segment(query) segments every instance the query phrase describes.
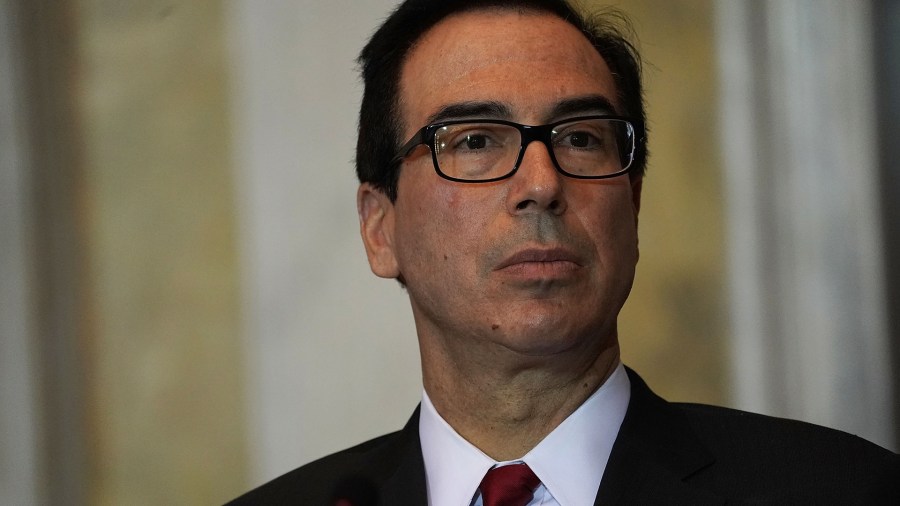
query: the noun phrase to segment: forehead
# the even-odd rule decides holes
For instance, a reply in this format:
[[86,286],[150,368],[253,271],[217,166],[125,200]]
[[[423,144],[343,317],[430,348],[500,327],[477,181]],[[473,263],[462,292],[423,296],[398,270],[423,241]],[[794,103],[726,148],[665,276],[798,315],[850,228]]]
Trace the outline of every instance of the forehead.
[[550,121],[546,116],[554,105],[567,98],[600,95],[617,105],[614,81],[606,63],[586,38],[575,27],[551,14],[505,10],[480,10],[450,16],[425,33],[410,53],[403,67],[400,82],[400,99],[402,115],[407,130],[418,128],[443,106],[469,101],[493,101],[507,104],[518,122]]

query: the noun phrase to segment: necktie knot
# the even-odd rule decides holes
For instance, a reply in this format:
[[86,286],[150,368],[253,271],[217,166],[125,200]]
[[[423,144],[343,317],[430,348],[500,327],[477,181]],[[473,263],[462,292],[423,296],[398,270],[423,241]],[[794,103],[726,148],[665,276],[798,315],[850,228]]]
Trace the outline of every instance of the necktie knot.
[[487,472],[479,487],[482,497],[483,506],[525,506],[533,497],[534,491],[541,482],[525,463],[492,468]]

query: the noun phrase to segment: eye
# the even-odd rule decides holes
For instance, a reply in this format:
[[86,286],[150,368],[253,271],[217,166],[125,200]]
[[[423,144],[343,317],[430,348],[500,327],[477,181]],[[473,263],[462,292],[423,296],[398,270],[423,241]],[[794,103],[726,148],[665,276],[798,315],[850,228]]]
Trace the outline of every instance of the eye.
[[588,151],[608,149],[612,144],[614,138],[608,122],[596,120],[588,120],[561,125],[553,131],[553,144],[559,148],[566,148],[576,150],[588,150]]
[[573,128],[558,132],[554,139],[554,144],[559,147],[590,150],[603,148],[605,143],[603,136],[598,133],[596,129],[578,128]]
[[568,134],[562,141],[562,143],[578,148],[589,148],[599,144],[599,139],[588,133],[583,131],[577,131]]
[[480,134],[468,134],[460,143],[460,148],[464,143],[464,148],[472,150],[482,149],[488,146],[489,139],[486,135]]
[[463,124],[455,126],[446,127],[436,134],[435,138],[436,144],[439,148],[439,153],[471,154],[503,149],[510,140],[509,138],[512,134],[500,126],[477,124]]

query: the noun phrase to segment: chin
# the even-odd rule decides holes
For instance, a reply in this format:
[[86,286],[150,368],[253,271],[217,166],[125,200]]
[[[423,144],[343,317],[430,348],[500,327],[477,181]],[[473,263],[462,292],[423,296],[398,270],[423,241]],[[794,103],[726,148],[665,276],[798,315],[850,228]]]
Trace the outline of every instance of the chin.
[[[591,348],[591,341],[595,341],[602,332],[595,327],[587,327],[573,328],[568,325],[571,321],[579,321],[566,318],[561,321],[556,318],[537,318],[536,321],[518,321],[508,327],[499,340],[505,346],[511,350],[524,355],[539,357],[549,356],[574,351],[583,352],[582,350]],[[502,331],[498,328],[495,332]]]

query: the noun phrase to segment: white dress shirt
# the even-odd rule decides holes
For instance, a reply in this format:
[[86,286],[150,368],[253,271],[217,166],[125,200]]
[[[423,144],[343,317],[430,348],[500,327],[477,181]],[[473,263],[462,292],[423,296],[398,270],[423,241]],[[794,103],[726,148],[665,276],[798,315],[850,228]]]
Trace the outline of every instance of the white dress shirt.
[[630,397],[630,383],[623,365],[619,364],[609,378],[577,409],[528,453],[520,459],[506,462],[495,461],[463,438],[438,414],[427,394],[423,393],[419,426],[419,431],[425,466],[429,506],[482,506],[481,497],[477,489],[486,472],[494,466],[525,462],[542,482],[528,506],[592,506],[614,442],[626,412]]

